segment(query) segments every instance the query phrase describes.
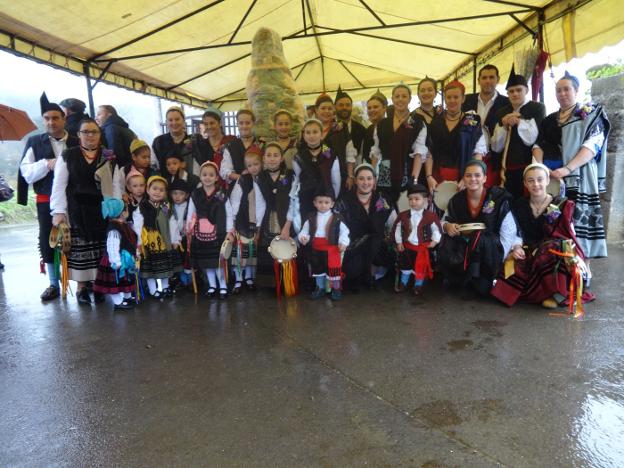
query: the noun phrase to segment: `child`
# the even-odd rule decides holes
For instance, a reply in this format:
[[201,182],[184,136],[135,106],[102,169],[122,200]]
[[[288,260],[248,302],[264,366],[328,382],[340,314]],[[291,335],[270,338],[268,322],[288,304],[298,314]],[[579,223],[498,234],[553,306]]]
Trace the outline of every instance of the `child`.
[[333,212],[335,198],[331,190],[319,190],[314,197],[313,202],[316,211],[305,222],[298,237],[302,245],[306,245],[312,238],[309,260],[311,270],[317,286],[310,296],[314,300],[324,296],[326,289],[326,276],[331,290],[331,300],[341,300],[341,256],[349,244],[349,230],[337,213]]
[[235,275],[235,282],[232,293],[237,295],[241,290],[244,269],[245,285],[251,291],[256,289],[255,281],[257,258],[258,232],[265,214],[266,202],[257,182],[258,177],[262,168],[262,157],[258,148],[254,147],[247,150],[244,157],[245,173],[239,177],[230,195],[230,200],[236,233],[236,243],[232,258],[237,263],[234,267]]
[[306,219],[314,210],[313,197],[320,187],[333,193],[333,197],[339,196],[341,181],[339,162],[328,147],[322,144],[322,137],[323,125],[318,119],[310,119],[305,122],[302,130],[303,134],[303,140],[293,162],[293,167],[297,180],[301,220]]
[[194,189],[200,185],[199,179],[196,175],[186,172],[184,159],[178,151],[173,150],[165,156],[165,165],[167,173],[167,181],[170,185],[176,178],[181,179],[189,184],[190,190]]
[[144,176],[139,171],[134,168],[133,167],[126,177],[125,184],[128,201],[128,222],[132,225],[132,217],[139,204],[143,201],[145,194],[145,186],[146,182]]
[[133,216],[133,228],[138,237],[138,246],[137,251],[141,258],[140,269],[140,276],[147,279],[149,293],[154,299],[171,298],[173,293],[169,286],[169,278],[175,273],[181,269],[178,251],[180,240],[175,219],[172,215],[166,200],[167,192],[167,182],[162,176],[151,176],[147,182],[147,197],[139,205]]
[[220,190],[218,167],[213,161],[205,161],[200,168],[200,179],[202,186],[193,190],[189,201],[186,231],[191,238],[190,247],[190,260],[192,266],[205,272],[208,282],[208,288],[205,294],[209,297],[214,297],[217,289],[217,278],[219,283],[219,299],[227,298],[227,284],[224,273],[220,267],[220,250],[224,240],[233,241],[233,221],[230,204],[227,200],[224,192]]
[[151,150],[147,143],[138,139],[136,139],[131,142],[130,148],[132,160],[129,164],[123,167],[116,166],[113,175],[113,197],[118,198],[123,200],[127,197],[124,189],[127,185],[128,178],[131,172],[141,174],[145,180],[151,176],[157,174],[150,167]]
[[284,163],[288,169],[292,169],[294,156],[297,152],[296,143],[297,145],[297,137],[291,137],[293,127],[293,119],[292,115],[288,110],[280,109],[273,116],[274,129],[276,134],[276,143],[281,147]]
[[93,287],[94,292],[111,295],[115,310],[126,310],[134,308],[132,294],[135,290],[135,259],[134,254],[136,250],[137,236],[126,222],[128,212],[122,200],[109,197],[102,202],[102,214],[104,218],[109,220],[107,230],[106,252],[99,264],[96,278]]
[[191,283],[191,273],[186,240],[186,227],[188,207],[188,199],[191,191],[187,182],[181,179],[174,179],[169,186],[169,193],[173,207],[172,214],[176,222],[176,228],[180,236],[182,248],[181,255],[182,263],[184,270],[178,274],[179,282],[184,286],[189,286]]
[[393,227],[393,233],[398,254],[397,265],[400,272],[400,278],[395,287],[397,293],[403,292],[406,288],[411,275],[414,274],[414,285],[413,292],[416,296],[421,293],[423,284],[425,279],[431,279],[433,275],[428,249],[434,248],[441,239],[441,227],[439,217],[432,211],[426,210],[429,195],[427,190],[421,183],[408,186],[408,201],[410,209],[400,213]]

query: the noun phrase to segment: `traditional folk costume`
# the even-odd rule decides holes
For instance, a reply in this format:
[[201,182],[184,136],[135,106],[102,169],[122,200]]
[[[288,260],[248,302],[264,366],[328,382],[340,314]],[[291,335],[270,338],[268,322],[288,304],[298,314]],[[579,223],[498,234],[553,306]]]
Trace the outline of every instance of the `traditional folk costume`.
[[290,138],[284,147],[280,141],[276,139],[267,140],[261,139],[260,141],[262,145],[263,149],[262,153],[263,155],[268,143],[275,142],[279,144],[282,151],[282,155],[284,163],[287,169],[292,170],[293,166],[293,162],[294,158],[297,153],[298,149],[298,139],[295,137]]
[[[434,278],[429,252],[429,244],[432,240],[437,243],[441,240],[441,228],[440,221],[436,213],[425,208],[419,210],[411,209],[400,212],[393,228],[393,237],[395,244],[403,245],[404,250],[397,253],[397,267],[401,274],[400,281],[403,288],[407,285],[410,276],[414,274],[414,289],[418,292],[425,280]],[[418,184],[408,190],[408,194],[420,193],[427,197],[428,193],[424,186]]]
[[[191,266],[205,272],[209,286],[207,294],[211,296],[216,292],[218,279],[221,298],[225,298],[227,294],[227,265],[220,265],[220,250],[228,232],[233,232],[233,218],[230,204],[224,192],[216,188],[211,194],[207,194],[203,186],[193,190],[189,202],[186,231],[190,241],[189,253]],[[216,164],[209,162],[203,164],[211,164],[216,168]]]
[[245,169],[244,157],[246,152],[250,150],[261,154],[261,150],[262,144],[255,137],[247,147],[241,138],[235,138],[226,145],[223,151],[223,159],[220,166],[219,173],[222,179],[230,185],[230,189],[235,185],[229,178],[230,173],[242,174]]
[[93,288],[94,292],[111,295],[115,309],[130,309],[134,307],[131,297],[136,289],[135,264],[135,255],[137,244],[137,236],[130,226],[123,221],[119,219],[125,209],[124,204],[120,199],[110,199],[102,201],[102,214],[104,218],[109,219],[106,240],[106,251],[99,264]]
[[186,229],[189,201],[188,197],[193,189],[187,182],[181,179],[174,179],[169,185],[169,192],[170,196],[173,191],[181,191],[186,193],[186,199],[181,203],[175,203],[171,199],[172,215],[176,223],[176,229],[179,234],[181,240],[180,245],[181,245],[180,254],[182,266],[183,270],[178,273],[179,282],[183,285],[188,287],[191,283],[191,274],[192,272],[189,255]]
[[316,283],[316,289],[313,293],[312,298],[317,299],[323,296],[326,290],[328,280],[332,293],[332,299],[337,300],[341,298],[342,261],[339,244],[349,246],[349,230],[342,220],[340,215],[329,209],[326,213],[318,212],[311,215],[304,224],[298,237],[300,241],[307,237],[311,246],[308,258],[310,268]]
[[106,223],[101,213],[101,203],[104,197],[112,197],[112,169],[115,163],[115,157],[112,152],[101,147],[94,160],[90,162],[84,157],[82,147],[78,146],[66,150],[56,164],[50,204],[52,215],[66,213],[71,230],[71,250],[67,259],[69,279],[79,282],[95,281],[98,265],[105,251]]
[[372,193],[367,209],[359,200],[355,189],[345,193],[336,204],[335,209],[341,216],[350,233],[350,244],[344,255],[342,268],[345,274],[345,282],[355,289],[359,283],[370,286],[374,283],[373,268],[378,267],[385,269],[391,265],[393,259],[385,240],[386,226],[391,220],[392,209],[386,200],[377,192]]
[[[49,244],[49,238],[52,227],[52,217],[50,213],[50,197],[52,190],[54,171],[48,168],[48,162],[52,159],[59,159],[66,148],[79,145],[79,141],[75,136],[71,136],[66,132],[62,138],[57,139],[46,133],[33,136],[29,138],[26,144],[18,172],[17,203],[26,206],[28,201],[28,185],[32,183],[36,196],[36,205],[39,230],[39,239],[40,267],[42,272],[47,271],[50,286],[44,292],[41,297],[44,300],[55,299],[59,294],[59,278],[54,263],[54,251]],[[63,113],[61,107],[54,103],[49,103],[44,93],[41,98],[41,115],[49,111],[55,111]]]
[[388,202],[392,205],[396,204],[401,192],[405,190],[411,178],[412,159],[418,154],[424,162],[429,151],[426,145],[427,137],[427,128],[421,119],[410,116],[394,131],[394,114],[390,111],[387,117],[381,120],[376,127],[374,135],[375,144],[371,150],[371,154],[376,154],[379,161],[378,179],[377,186]]
[[[490,141],[492,152],[489,169],[493,170],[496,175],[500,176],[504,163],[505,188],[515,197],[524,196],[523,171],[532,161],[532,148],[537,139],[541,123],[545,116],[545,106],[541,103],[533,101],[526,101],[518,108],[514,108],[511,103],[499,109],[496,114],[497,123]],[[529,89],[524,76],[515,74],[513,66],[505,89],[515,86],[524,86]],[[518,112],[521,116],[520,122],[508,130],[502,125],[502,117],[513,112]]]
[[199,169],[203,163],[210,161],[215,163],[219,168],[223,159],[223,151],[226,145],[236,138],[231,135],[223,135],[217,146],[213,147],[209,139],[205,139],[200,135],[191,135],[191,143],[193,154],[193,161],[192,170],[189,166],[187,161],[187,170],[192,174],[199,175]]
[[488,294],[500,270],[503,261],[509,253],[513,245],[522,244],[522,239],[517,236],[517,227],[510,208],[511,196],[501,187],[492,187],[488,189],[484,188],[481,202],[475,211],[470,205],[467,190],[463,190],[454,195],[449,202],[442,224],[447,222],[460,224],[475,223],[485,223],[485,230],[474,231],[469,234],[462,234],[452,237],[447,235],[443,236],[439,254],[439,261],[442,272],[451,285],[465,286],[470,285],[482,295]]
[[194,167],[194,161],[193,152],[194,154],[193,142],[190,136],[185,132],[183,136],[175,140],[169,132],[158,136],[153,140],[152,147],[161,174],[164,178],[168,175],[166,167],[166,157],[170,154],[175,153],[181,156],[186,162],[190,172],[195,174]]
[[[140,199],[135,199],[134,195],[130,194],[127,190],[128,183],[132,177],[139,176],[143,177],[146,180],[141,172],[140,172],[133,166],[126,176],[124,184],[124,193],[128,193],[128,200],[127,204],[128,214],[127,224],[133,224],[133,215],[142,201],[146,199],[147,195],[144,193]],[[118,197],[113,196],[114,199]]]
[[235,248],[233,252],[232,261],[235,273],[235,289],[240,287],[243,280],[243,269],[246,285],[252,290],[255,286],[254,281],[256,272],[259,230],[266,211],[266,202],[258,183],[257,178],[249,174],[243,174],[237,181],[230,196],[230,201],[236,234]]
[[575,203],[573,221],[578,242],[587,258],[607,257],[606,235],[599,194],[606,191],[607,152],[606,154],[607,139],[610,129],[610,124],[603,108],[598,105],[581,105],[577,104],[565,122],[559,122],[559,115],[561,111],[553,113],[546,117],[542,123],[536,145],[544,151],[543,163],[552,170],[565,166],[573,159],[583,146],[594,154],[594,158],[564,178],[567,198]]
[[293,162],[293,168],[296,178],[301,219],[305,221],[315,210],[313,203],[315,193],[321,189],[325,191],[330,189],[336,198],[340,192],[341,182],[339,164],[337,159],[333,154],[330,148],[325,145],[321,145],[321,152],[317,155],[312,155],[309,147],[303,141]]
[[[138,238],[138,244],[141,251],[140,278],[146,278],[150,294],[156,298],[171,297],[172,292],[169,286],[169,278],[181,270],[181,263],[178,251],[173,248],[173,244],[179,244],[181,240],[179,234],[176,221],[167,202],[163,201],[156,204],[146,199],[140,203],[138,208],[133,215],[133,228]],[[161,176],[152,176],[147,183],[147,190],[156,181],[166,182]]]
[[[194,174],[190,173],[186,170],[181,167],[175,174],[166,173],[168,174],[164,177],[169,185],[175,181],[173,180],[179,179],[187,183],[191,190],[198,187],[200,184],[200,180],[198,176]],[[165,162],[171,158],[184,162],[184,158],[176,153],[170,153],[165,157]]]
[[439,184],[443,181],[453,181],[460,182],[467,162],[472,159],[474,154],[487,154],[486,142],[484,138],[479,116],[473,112],[467,112],[452,130],[448,130],[444,114],[436,115],[429,126],[431,147],[430,146],[433,162],[433,176]]
[[[554,298],[558,304],[570,303],[570,292],[579,294],[582,298],[576,305],[596,299],[590,291],[582,291],[582,284],[577,283],[584,269],[584,254],[577,241],[573,224],[574,202],[556,196],[549,205],[538,217],[534,216],[528,198],[519,198],[514,201],[512,209],[519,226],[525,247],[526,259],[513,261],[514,266],[509,272],[505,271],[497,280],[491,294],[509,307],[521,300],[531,303],[541,303],[547,299]],[[573,293],[572,304],[577,298]]]
[[[364,135],[362,140],[361,153],[361,162],[364,163],[372,164],[372,159],[371,150],[375,144],[375,138],[376,124],[370,124],[365,130]],[[388,104],[387,98],[378,89],[369,99],[369,101],[375,99],[382,103],[385,108]],[[377,175],[378,169],[376,166],[375,171]]]

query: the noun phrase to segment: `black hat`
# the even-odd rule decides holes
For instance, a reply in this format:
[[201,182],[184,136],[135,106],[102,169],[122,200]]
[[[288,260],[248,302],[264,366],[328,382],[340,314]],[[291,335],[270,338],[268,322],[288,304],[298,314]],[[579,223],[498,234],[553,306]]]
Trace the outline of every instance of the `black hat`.
[[332,199],[332,201],[335,201],[335,195],[333,189],[331,188],[326,187],[322,184],[315,192],[314,194],[314,198],[319,197],[328,197]]
[[73,112],[78,113],[84,113],[86,108],[86,104],[82,101],[78,99],[74,98],[66,98],[59,103],[63,108],[69,109]]
[[350,100],[352,103],[352,99],[349,95],[349,94],[343,91],[342,90],[340,85],[339,85],[336,96],[334,102],[334,104],[338,102],[338,100],[343,99],[341,98],[346,98]]
[[177,177],[169,184],[168,188],[169,192],[176,190],[184,191],[185,193],[189,193],[191,192],[191,188],[187,181]]
[[58,104],[54,103],[50,103],[45,92],[43,92],[40,98],[41,114],[42,115],[49,111],[58,111],[64,116],[65,114],[61,107]]
[[422,184],[416,183],[418,184],[409,184],[407,190],[407,195],[410,196],[408,195],[419,193],[425,195],[423,196],[428,196],[429,192],[427,188]]
[[505,89],[509,89],[511,87],[515,86],[522,85],[528,88],[528,85],[526,80],[524,76],[516,74],[514,69],[514,65],[512,63],[512,66],[508,80]]
[[173,149],[166,153],[165,158],[165,163],[168,159],[173,158],[180,160],[178,161],[184,162],[184,159],[182,155],[181,156],[181,151],[174,149]]

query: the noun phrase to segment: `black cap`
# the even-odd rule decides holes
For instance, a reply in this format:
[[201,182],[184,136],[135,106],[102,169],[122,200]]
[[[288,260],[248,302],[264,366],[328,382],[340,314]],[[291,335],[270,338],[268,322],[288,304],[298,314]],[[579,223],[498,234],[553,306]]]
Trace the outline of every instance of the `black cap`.
[[343,99],[341,98],[346,98],[350,100],[352,103],[352,99],[349,95],[349,94],[343,91],[342,90],[340,85],[339,85],[335,99],[334,104],[338,102],[338,100]]
[[164,161],[165,160],[166,161],[171,158],[173,158],[177,159],[182,162],[184,162],[184,159],[180,151],[173,149],[166,153]]
[[335,201],[335,196],[334,192],[332,188],[324,187],[326,186],[322,185],[315,191],[314,196],[314,198],[319,197],[328,197]]
[[416,183],[418,184],[409,184],[407,190],[407,195],[410,196],[408,195],[419,193],[425,195],[423,196],[428,196],[429,192],[427,188],[422,184]]
[[43,92],[40,98],[41,114],[42,115],[49,111],[58,111],[64,116],[65,114],[61,107],[58,104],[54,103],[50,103],[45,92]]
[[515,71],[513,63],[512,66],[508,80],[505,89],[509,89],[511,87],[515,86],[522,85],[528,88],[528,85],[526,80],[524,76],[516,74]]
[[191,191],[190,184],[189,186],[188,182],[180,178],[176,178],[169,184],[168,188],[169,192],[176,190],[184,191],[186,193],[190,193]]

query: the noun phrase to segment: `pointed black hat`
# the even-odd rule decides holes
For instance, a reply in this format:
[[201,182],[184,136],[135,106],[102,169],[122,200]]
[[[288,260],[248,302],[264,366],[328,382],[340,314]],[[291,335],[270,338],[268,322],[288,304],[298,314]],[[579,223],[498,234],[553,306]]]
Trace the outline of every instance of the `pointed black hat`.
[[65,114],[61,107],[58,104],[54,103],[50,103],[45,92],[43,92],[40,98],[41,115],[42,115],[49,111],[58,111],[64,116]]
[[352,103],[352,99],[349,95],[349,94],[343,91],[342,90],[340,85],[339,85],[336,96],[334,101],[334,105],[338,100],[344,98],[348,98]]
[[505,89],[509,89],[511,87],[515,86],[522,85],[528,88],[528,85],[526,80],[524,76],[516,74],[515,71],[514,64],[512,64],[512,66],[508,80]]

